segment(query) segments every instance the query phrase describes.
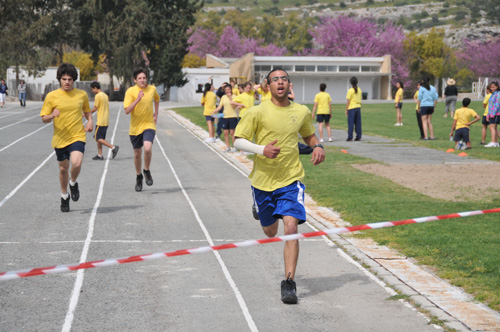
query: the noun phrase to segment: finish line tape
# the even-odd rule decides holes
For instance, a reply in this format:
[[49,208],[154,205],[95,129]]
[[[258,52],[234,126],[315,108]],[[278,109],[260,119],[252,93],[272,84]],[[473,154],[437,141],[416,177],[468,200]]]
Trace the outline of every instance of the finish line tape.
[[0,281],[4,281],[9,280],[42,275],[54,274],[78,270],[109,266],[122,264],[178,256],[203,253],[227,249],[240,248],[263,244],[293,240],[359,231],[391,227],[417,223],[423,223],[433,221],[473,216],[500,212],[500,208],[485,210],[478,210],[445,215],[424,217],[420,218],[388,222],[380,222],[348,227],[330,229],[322,231],[295,234],[257,240],[250,240],[226,244],[211,246],[207,246],[190,249],[186,249],[169,252],[162,252],[116,259],[109,259],[69,265],[60,265],[49,267],[22,270],[5,272],[0,273]]

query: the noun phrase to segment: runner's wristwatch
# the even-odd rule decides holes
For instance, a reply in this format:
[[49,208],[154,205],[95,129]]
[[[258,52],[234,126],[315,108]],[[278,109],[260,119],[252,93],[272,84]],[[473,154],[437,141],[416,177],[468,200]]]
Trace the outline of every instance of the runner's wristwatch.
[[323,149],[324,149],[324,146],[321,144],[316,144],[314,147],[314,148],[319,147]]

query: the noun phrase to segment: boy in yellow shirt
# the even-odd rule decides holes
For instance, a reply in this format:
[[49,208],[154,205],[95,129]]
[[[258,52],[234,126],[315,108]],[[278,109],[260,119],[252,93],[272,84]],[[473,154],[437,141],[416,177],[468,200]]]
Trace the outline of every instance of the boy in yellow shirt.
[[331,134],[331,129],[329,124],[331,116],[331,98],[329,94],[325,92],[327,85],[324,83],[320,83],[320,92],[315,96],[313,109],[312,114],[313,120],[317,109],[317,118],[316,120],[319,124],[319,135],[320,143],[323,143],[323,121],[326,127],[329,139],[329,143],[333,141]]
[[[68,181],[72,200],[78,201],[80,194],[77,179],[80,172],[85,150],[86,136],[86,132],[91,132],[93,128],[93,123],[92,114],[90,110],[88,97],[86,92],[82,90],[74,88],[74,82],[78,77],[78,73],[74,65],[66,63],[62,63],[58,68],[56,77],[60,84],[60,89],[55,90],[47,94],[40,115],[43,123],[49,123],[53,121],[54,132],[52,140],[52,146],[55,150],[59,166],[59,178],[61,189],[61,212],[68,212],[70,209],[69,204],[70,196],[67,191]],[[88,121],[86,125],[83,126],[82,113]]]
[[239,108],[239,117],[242,117],[248,109],[249,108],[253,106],[255,102],[254,93],[252,90],[252,86],[253,87],[251,82],[246,82],[244,85],[244,92],[237,96],[233,98],[231,102],[231,106]]
[[[236,129],[235,135],[236,139],[234,146],[241,150],[256,153],[253,169],[249,177],[251,181],[254,201],[261,225],[264,232],[269,238],[277,235],[279,225],[278,219],[283,219],[285,235],[298,233],[298,223],[303,223],[306,218],[304,203],[304,193],[305,187],[302,183],[304,176],[304,170],[299,158],[298,143],[298,133],[308,145],[314,148],[311,161],[315,165],[322,163],[325,156],[323,148],[316,137],[310,111],[307,107],[289,101],[288,96],[290,78],[286,71],[277,68],[268,73],[267,80],[272,95],[271,99],[249,109],[243,116]],[[297,304],[296,285],[294,279],[298,259],[299,249],[298,239],[285,242],[284,250],[285,272],[285,279],[281,283],[281,299],[285,304]]]
[[[135,189],[138,192],[142,191],[142,182],[144,177],[146,178],[145,182],[149,187],[154,183],[150,171],[150,167],[152,156],[152,147],[156,132],[156,125],[159,108],[159,95],[155,87],[147,84],[147,70],[143,68],[136,68],[133,73],[135,85],[127,90],[124,99],[124,107],[126,115],[131,114],[129,134],[134,151],[134,163],[137,175]],[[141,171],[142,165],[142,150],[144,146],[144,164],[143,175]],[[153,110],[153,103],[154,105],[154,113]]]
[[[451,128],[450,137],[452,137],[455,130],[454,140],[456,145],[456,149],[471,149],[471,144],[469,138],[469,126],[474,123],[481,119],[477,113],[473,110],[468,107],[471,101],[469,98],[464,98],[462,102],[463,107],[455,111],[454,117],[454,121]],[[466,143],[466,146],[460,146],[460,142]],[[470,118],[474,118],[472,122]]]
[[94,107],[91,111],[93,113],[97,111],[97,116],[95,132],[94,137],[97,143],[98,154],[91,159],[96,160],[103,160],[102,146],[104,145],[112,150],[112,158],[114,159],[118,153],[119,147],[111,144],[105,140],[108,127],[109,123],[109,98],[101,89],[100,82],[91,82],[91,90],[95,95]]

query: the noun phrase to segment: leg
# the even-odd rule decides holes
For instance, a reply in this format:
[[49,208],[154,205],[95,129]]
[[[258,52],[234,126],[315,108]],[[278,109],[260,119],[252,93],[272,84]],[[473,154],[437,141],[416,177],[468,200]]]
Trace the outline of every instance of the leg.
[[361,114],[361,109],[357,109],[355,113],[355,117],[354,121],[355,125],[356,139],[359,140],[361,139],[362,133]]
[[[102,145],[103,145],[111,149],[115,148],[113,147],[115,146],[111,144],[104,139],[99,139],[98,141],[97,139],[98,145],[99,156],[100,155],[102,155]],[[101,145],[100,150],[99,149],[99,145]]]
[[98,140],[97,143],[98,155],[101,156],[103,155],[102,149],[102,145],[103,145],[100,141],[102,140]]
[[427,139],[428,139],[428,115],[421,115],[422,126],[423,128],[424,138]]
[[262,226],[262,228],[264,232],[265,235],[271,238],[276,236],[278,230],[278,226],[279,226],[278,220],[277,219],[274,223],[268,226]]
[[226,149],[230,149],[229,136],[229,129],[224,129],[224,137],[226,145]]
[[144,169],[149,171],[151,162],[152,156],[152,147],[153,143],[150,141],[144,141]]
[[446,97],[445,99],[445,103],[444,116],[442,116],[446,118],[448,115],[448,114],[450,107],[450,101],[449,97]]
[[136,171],[137,176],[138,175],[142,174],[142,170],[141,172],[142,166],[142,146],[141,148],[135,149],[134,150],[134,163]]
[[235,139],[235,135],[233,134],[235,134],[235,130],[234,129],[230,129],[229,132],[230,135],[232,140],[232,145],[234,146]]
[[351,108],[351,110],[348,110],[348,138],[346,139],[351,139],[353,138],[354,120],[354,112]]
[[72,182],[76,182],[78,176],[80,172],[84,154],[82,152],[78,151],[72,151],[70,155],[71,167],[71,174],[70,174]]
[[482,130],[481,143],[484,144],[485,142],[487,131],[487,126],[483,124],[482,126]]
[[323,139],[323,122],[319,122],[319,138],[322,139]]
[[401,109],[399,108],[396,109],[397,113],[397,123],[402,124],[402,116]]
[[[299,253],[299,244],[298,240],[285,241],[284,253],[285,273],[285,280],[289,277],[293,280],[294,279]],[[287,216],[283,216],[284,228],[284,234],[287,235],[296,234],[298,230],[298,221],[295,217]]]
[[214,138],[214,125],[213,121],[207,121],[208,130],[209,132],[209,136],[210,138]]
[[423,132],[422,118],[420,114],[420,112],[416,111],[417,122],[419,127],[420,134],[421,136],[419,137],[423,138],[425,137],[424,130]]
[[59,161],[59,178],[61,190],[62,195],[63,194],[67,194],[68,185],[69,179],[68,174],[69,176],[69,166],[70,164],[69,159],[66,159],[62,161]]
[[427,116],[427,124],[429,131],[430,138],[434,138],[434,135],[432,123],[432,114],[431,114]]
[[458,97],[454,96],[451,98],[450,107],[450,117],[452,118],[454,117],[454,113],[456,105],[457,98]]
[[329,139],[330,141],[332,138],[330,123],[328,122],[325,124],[327,132]]

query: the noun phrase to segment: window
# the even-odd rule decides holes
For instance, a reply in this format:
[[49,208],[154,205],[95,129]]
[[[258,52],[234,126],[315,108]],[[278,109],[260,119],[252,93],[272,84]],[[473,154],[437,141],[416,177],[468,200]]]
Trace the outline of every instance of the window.
[[295,67],[295,71],[298,72],[304,72],[305,70],[305,66],[300,65],[302,66],[300,66],[296,65]]
[[349,66],[349,72],[359,72],[360,68],[360,66]]
[[317,67],[317,71],[320,72],[336,72],[337,70],[337,66],[332,66],[318,65]]
[[271,65],[261,65],[260,67],[260,71],[263,72],[267,72],[271,71]]
[[305,71],[311,72],[315,72],[316,70],[316,66],[312,65],[307,65],[309,66],[305,66]]
[[341,72],[345,72],[349,71],[349,66],[347,66],[341,65],[343,66],[339,66],[339,71]]

